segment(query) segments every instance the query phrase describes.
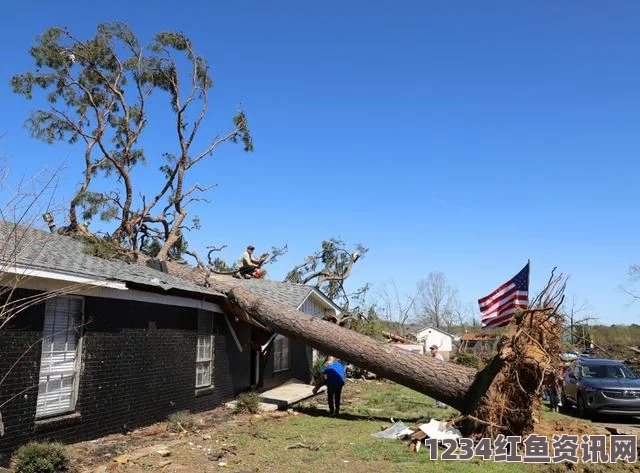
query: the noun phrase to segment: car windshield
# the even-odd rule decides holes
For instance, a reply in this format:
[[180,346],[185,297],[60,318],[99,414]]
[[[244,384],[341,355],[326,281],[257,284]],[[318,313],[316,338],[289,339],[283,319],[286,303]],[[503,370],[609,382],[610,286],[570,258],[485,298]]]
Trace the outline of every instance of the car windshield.
[[583,378],[610,378],[621,379],[619,378],[637,379],[638,377],[634,371],[622,364],[618,365],[583,365],[581,368],[581,374]]

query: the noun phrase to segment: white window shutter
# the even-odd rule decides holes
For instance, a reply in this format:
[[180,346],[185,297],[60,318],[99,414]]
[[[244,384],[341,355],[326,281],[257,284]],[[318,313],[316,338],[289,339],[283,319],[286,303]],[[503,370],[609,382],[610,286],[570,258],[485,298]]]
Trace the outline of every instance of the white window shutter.
[[83,308],[83,298],[65,296],[50,299],[46,301],[38,395],[36,409],[36,418],[41,418],[69,412],[74,410],[78,383],[79,349],[79,334]]

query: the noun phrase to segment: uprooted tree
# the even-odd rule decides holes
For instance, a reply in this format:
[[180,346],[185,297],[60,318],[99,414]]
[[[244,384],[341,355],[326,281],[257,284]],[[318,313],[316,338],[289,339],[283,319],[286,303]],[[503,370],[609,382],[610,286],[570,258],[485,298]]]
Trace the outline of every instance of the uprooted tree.
[[269,330],[304,341],[313,347],[391,380],[438,399],[458,409],[463,415],[459,422],[466,435],[494,436],[500,433],[507,435],[522,435],[532,431],[536,412],[536,400],[540,390],[550,374],[557,371],[559,364],[560,332],[563,317],[557,312],[563,298],[564,280],[552,274],[549,283],[528,309],[520,312],[509,326],[506,336],[502,339],[498,353],[484,369],[478,372],[470,368],[450,363],[444,363],[385,344],[330,322],[315,318],[268,300],[256,298],[240,284],[214,278],[207,281],[209,286],[226,294],[228,298],[225,308],[239,319]]
[[[36,88],[45,91],[50,106],[34,111],[28,123],[33,135],[48,142],[63,141],[81,147],[84,166],[83,178],[70,203],[66,233],[81,234],[96,239],[88,224],[96,216],[116,224],[108,238],[118,250],[136,254],[142,250],[163,260],[186,251],[185,231],[199,221],[187,222],[187,204],[202,199],[201,193],[210,187],[193,181],[194,168],[224,143],[241,141],[248,152],[253,146],[244,113],[238,112],[229,131],[218,136],[202,137],[208,143],[196,149],[207,112],[207,93],[213,85],[205,59],[195,53],[190,41],[183,33],[159,33],[149,48],[143,48],[126,24],[101,24],[94,38],[83,42],[61,27],[46,31],[31,50],[36,69],[11,78],[14,91],[31,99]],[[240,281],[210,277],[208,285],[228,295],[221,303],[240,319],[266,330],[297,338],[326,353],[333,354],[360,367],[441,400],[463,412],[465,431],[478,434],[524,434],[532,429],[535,397],[547,374],[555,369],[561,317],[556,313],[561,290],[555,291],[559,280],[555,278],[531,310],[522,311],[502,342],[498,355],[480,372],[397,349],[340,326],[256,297],[244,289]],[[323,248],[293,270],[286,279],[297,282],[313,282],[333,299],[346,296],[343,283],[366,248],[348,251],[335,239],[323,243]],[[141,141],[149,123],[149,99],[153,92],[162,92],[169,100],[169,109],[175,135],[174,147],[165,147],[162,156],[148,156]],[[135,171],[145,161],[160,164],[162,180],[155,191],[144,195],[134,181]],[[99,180],[111,176],[113,187],[104,191]]]
[[[208,108],[208,93],[213,85],[206,59],[196,53],[189,38],[182,33],[164,32],[157,34],[149,48],[144,48],[127,25],[120,23],[106,23],[98,26],[96,35],[88,40],[80,40],[64,28],[51,28],[38,38],[30,53],[35,62],[35,70],[11,77],[12,89],[30,100],[38,88],[47,95],[48,106],[33,111],[27,122],[33,136],[47,142],[66,141],[78,150],[84,164],[82,182],[70,201],[67,226],[58,229],[63,233],[84,235],[96,239],[88,225],[94,217],[117,223],[106,239],[116,253],[123,247],[134,254],[143,251],[165,260],[186,250],[185,231],[199,226],[198,218],[187,221],[189,203],[204,199],[201,194],[213,186],[194,181],[194,169],[225,142],[242,142],[246,152],[254,148],[243,110],[237,113],[229,130],[217,136],[203,136]],[[172,124],[164,134],[173,144],[162,143],[164,150],[157,156],[145,151],[145,134],[150,122]],[[140,183],[135,181],[135,170],[145,162],[156,164],[160,169],[158,185],[154,191],[144,192]],[[163,120],[149,117],[151,95],[161,92],[169,101]],[[100,178],[110,178],[107,190],[100,186]]]

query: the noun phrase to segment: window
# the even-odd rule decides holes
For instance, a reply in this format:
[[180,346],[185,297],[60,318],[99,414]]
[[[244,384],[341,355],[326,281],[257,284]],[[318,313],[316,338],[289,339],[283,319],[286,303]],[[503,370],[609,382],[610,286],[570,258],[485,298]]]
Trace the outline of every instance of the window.
[[274,372],[284,371],[290,369],[289,346],[289,339],[280,335],[275,338],[273,347],[274,357]]
[[36,410],[36,418],[43,418],[63,414],[74,410],[78,393],[83,302],[82,297],[57,297],[47,300],[45,308],[42,349]]
[[196,388],[199,388],[211,386],[213,355],[213,313],[199,310],[198,313],[198,324],[196,370]]

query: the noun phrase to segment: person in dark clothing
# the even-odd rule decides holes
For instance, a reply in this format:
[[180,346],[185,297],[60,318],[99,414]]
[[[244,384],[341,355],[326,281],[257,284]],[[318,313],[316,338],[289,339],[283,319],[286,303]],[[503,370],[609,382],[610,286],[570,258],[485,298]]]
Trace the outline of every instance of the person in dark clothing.
[[[345,378],[345,369],[343,364],[338,360],[331,356],[327,360],[322,370],[322,373],[325,379],[324,383],[327,387],[329,410],[331,416],[338,416],[340,413],[340,404],[342,387],[344,386]],[[314,387],[313,393],[315,394],[321,385]]]

